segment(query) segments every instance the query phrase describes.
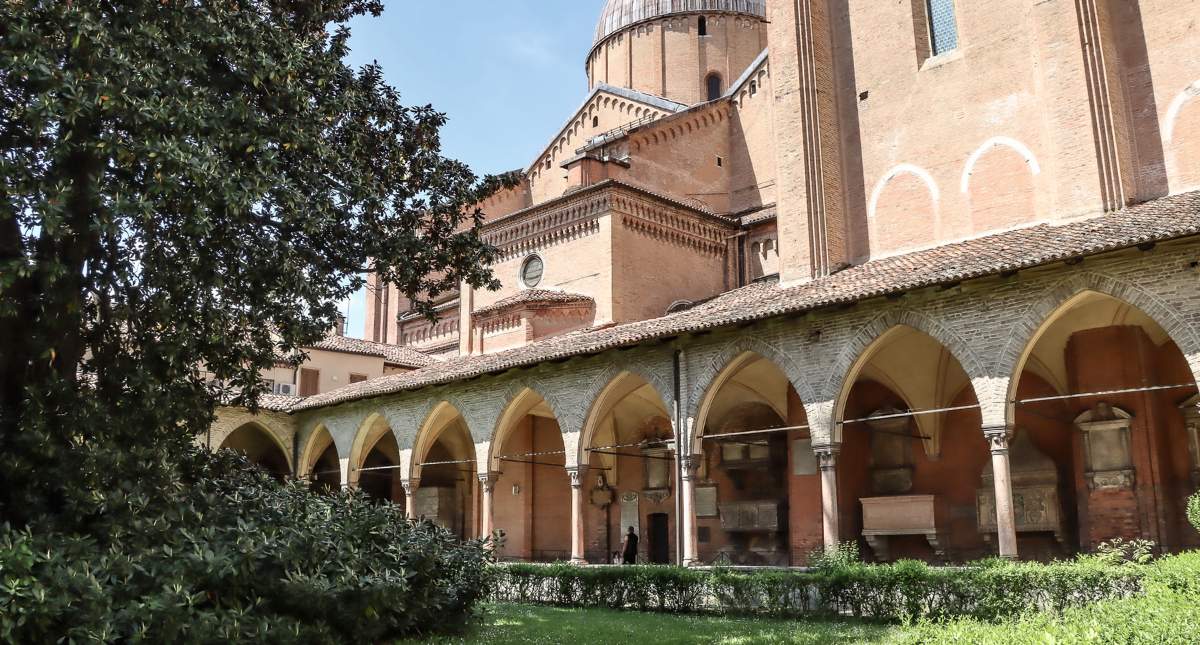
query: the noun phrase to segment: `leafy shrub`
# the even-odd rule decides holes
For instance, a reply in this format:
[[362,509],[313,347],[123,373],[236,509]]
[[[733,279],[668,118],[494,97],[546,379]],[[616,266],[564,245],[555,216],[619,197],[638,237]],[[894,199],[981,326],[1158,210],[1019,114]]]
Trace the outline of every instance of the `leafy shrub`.
[[126,505],[109,511],[116,519],[107,533],[101,536],[0,527],[0,642],[114,641],[185,642],[263,641],[308,643],[379,642],[461,624],[477,600],[489,593],[488,553],[480,542],[461,544],[448,532],[429,524],[408,522],[398,507],[374,504],[359,493],[318,496],[298,485],[280,486],[230,452],[215,457],[195,452],[184,461],[177,484],[169,489],[132,487],[125,493]]
[[845,541],[834,547],[816,549],[809,556],[809,563],[811,567],[819,571],[826,572],[853,567],[862,563],[858,542],[852,541]]
[[1152,561],[1156,545],[1153,541],[1140,539],[1126,540],[1122,538],[1115,538],[1098,544],[1095,555],[1086,557],[1094,557],[1108,565],[1135,564],[1148,564]]
[[1031,610],[1058,610],[1103,599],[1132,595],[1140,590],[1145,566],[1111,566],[1095,560],[1049,564],[1013,563],[996,559],[961,568],[933,568],[916,561],[903,561],[888,565],[862,564],[842,552],[812,571],[765,570],[749,572],[725,569],[697,570],[672,567],[579,567],[567,565],[498,565],[495,600],[581,607],[629,608],[656,611],[734,613],[778,616],[845,615],[891,620],[946,619],[968,616],[991,620]]
[[1187,504],[1187,516],[1191,524],[1195,527],[1197,531],[1200,531],[1200,492],[1198,492],[1190,497]]

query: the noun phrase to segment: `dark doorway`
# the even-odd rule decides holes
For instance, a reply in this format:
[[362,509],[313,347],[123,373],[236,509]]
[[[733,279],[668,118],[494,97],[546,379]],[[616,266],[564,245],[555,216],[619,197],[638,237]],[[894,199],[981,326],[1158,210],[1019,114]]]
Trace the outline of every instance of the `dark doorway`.
[[669,534],[669,524],[668,515],[663,513],[656,513],[648,516],[649,524],[649,560],[651,564],[670,564]]

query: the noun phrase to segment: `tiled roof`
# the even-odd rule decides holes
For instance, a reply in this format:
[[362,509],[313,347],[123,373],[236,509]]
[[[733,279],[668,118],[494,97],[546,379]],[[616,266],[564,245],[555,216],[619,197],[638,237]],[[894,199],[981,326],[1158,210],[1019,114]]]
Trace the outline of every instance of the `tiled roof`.
[[475,315],[483,315],[523,304],[546,304],[550,305],[563,304],[577,304],[594,303],[593,298],[581,294],[545,289],[525,289],[513,295],[500,300],[490,305],[475,310]]
[[311,346],[311,349],[379,357],[383,358],[386,363],[413,368],[419,368],[428,366],[437,361],[428,355],[408,347],[404,346],[381,343],[342,336],[333,335]]
[[1167,197],[1093,218],[1058,224],[1041,224],[873,261],[804,284],[783,288],[774,283],[757,283],[721,295],[691,309],[660,318],[598,329],[584,330],[542,340],[526,346],[494,354],[452,358],[415,371],[370,380],[297,401],[293,412],[436,385],[559,359],[602,352],[609,349],[796,312],[843,304],[925,287],[951,283],[1144,244],[1200,234],[1200,191]]

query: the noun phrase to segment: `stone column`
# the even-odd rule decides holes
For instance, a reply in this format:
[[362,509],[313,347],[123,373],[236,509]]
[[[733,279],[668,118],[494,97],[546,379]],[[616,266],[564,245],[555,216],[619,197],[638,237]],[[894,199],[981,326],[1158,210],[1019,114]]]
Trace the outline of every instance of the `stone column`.
[[695,482],[699,463],[697,456],[688,454],[680,457],[681,477],[681,494],[683,546],[683,566],[692,566],[700,564],[698,553],[697,520],[695,501]]
[[353,487],[350,476],[350,460],[347,458],[343,458],[339,460],[339,484],[341,490],[347,490]]
[[984,434],[988,442],[992,456],[997,519],[999,555],[1004,558],[1016,559],[1018,555],[1017,546],[1014,505],[1011,484],[1008,441],[1009,433],[1006,426],[984,427]]
[[402,485],[405,491],[405,502],[406,514],[409,519],[417,519],[416,514],[415,493],[419,487],[419,479],[411,478],[402,480]]
[[586,564],[584,544],[584,515],[585,511],[584,484],[587,469],[586,465],[567,468],[571,487],[571,564]]
[[821,480],[822,500],[823,536],[824,546],[828,549],[836,548],[840,542],[836,462],[840,451],[840,444],[835,443],[820,445],[814,445],[814,452],[818,458]]
[[480,485],[481,498],[480,513],[480,537],[484,539],[490,538],[494,530],[493,525],[492,511],[493,505],[493,491],[499,477],[499,473],[493,472],[479,473],[478,478]]

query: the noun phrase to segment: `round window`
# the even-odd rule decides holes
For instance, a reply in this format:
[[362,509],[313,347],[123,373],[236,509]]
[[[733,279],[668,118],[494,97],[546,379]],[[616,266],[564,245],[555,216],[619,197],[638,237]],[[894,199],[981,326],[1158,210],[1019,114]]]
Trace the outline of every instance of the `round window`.
[[540,256],[534,255],[527,258],[522,265],[520,275],[523,286],[530,288],[538,286],[543,278],[544,268],[544,262]]

